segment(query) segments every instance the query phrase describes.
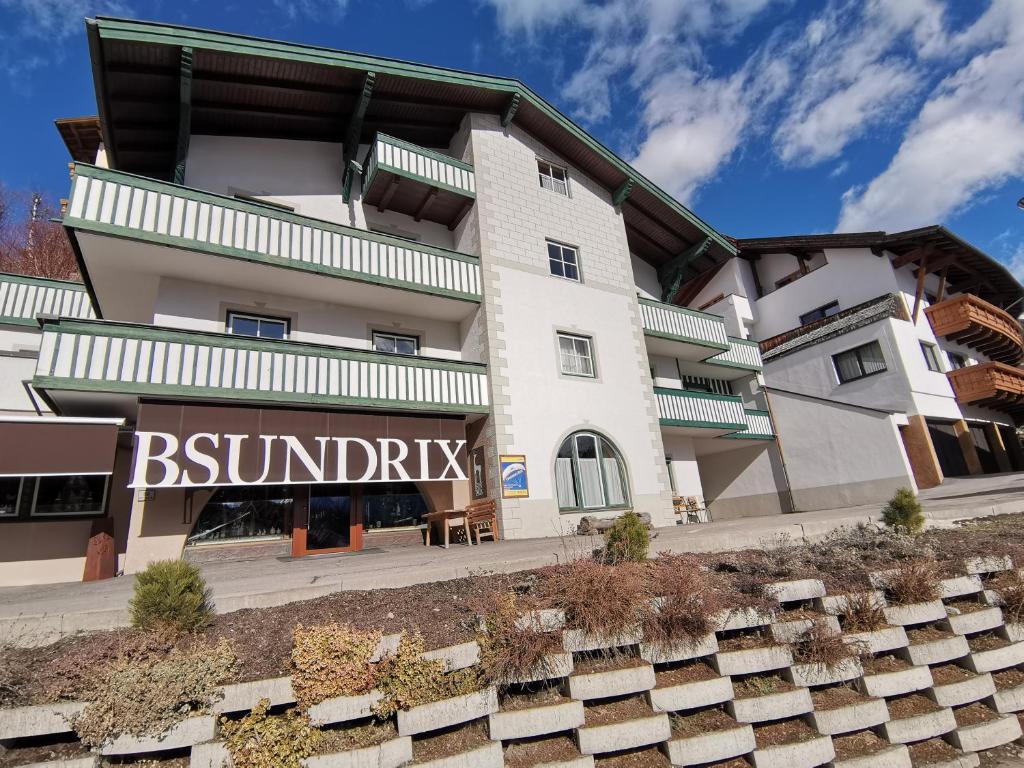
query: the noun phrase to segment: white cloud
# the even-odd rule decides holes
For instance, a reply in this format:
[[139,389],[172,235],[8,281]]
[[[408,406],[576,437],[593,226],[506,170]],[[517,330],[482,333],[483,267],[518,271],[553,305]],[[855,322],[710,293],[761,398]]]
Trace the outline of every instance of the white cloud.
[[540,30],[560,23],[583,8],[583,0],[480,0],[482,4],[493,7],[496,12],[499,29],[506,35],[513,35],[519,32],[524,32],[531,37]]
[[348,0],[273,0],[273,5],[286,16],[289,21],[294,21],[300,18],[319,20],[326,18],[333,21],[343,17],[348,7]]
[[843,159],[829,174],[829,178],[835,178],[840,176],[844,174],[849,168],[849,162]]
[[0,7],[13,12],[18,20],[16,27],[17,34],[24,37],[61,41],[83,30],[83,21],[86,17],[101,14],[127,16],[133,15],[129,5],[119,0],[0,0]]
[[995,43],[996,47],[975,54],[965,65],[938,85],[910,126],[889,166],[861,189],[850,189],[844,197],[837,228],[840,232],[864,229],[900,229],[935,223],[969,205],[972,199],[1013,177],[1024,175],[1024,5],[1016,0],[995,0],[987,12],[971,27],[953,40],[959,48]]

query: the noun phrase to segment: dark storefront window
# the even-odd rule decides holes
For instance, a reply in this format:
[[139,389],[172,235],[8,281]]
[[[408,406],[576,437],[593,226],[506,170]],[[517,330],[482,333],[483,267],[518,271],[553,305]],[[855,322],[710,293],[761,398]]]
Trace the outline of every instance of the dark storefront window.
[[310,493],[309,515],[306,546],[308,550],[319,550],[348,547],[350,543],[350,529],[352,509],[352,500],[348,486],[335,484],[311,486]]
[[21,478],[0,478],[0,517],[13,516],[17,515],[17,505],[21,483]]
[[103,513],[105,494],[108,477],[104,475],[72,475],[68,476],[45,476],[37,478],[32,515],[76,515],[99,514]]
[[370,531],[380,529],[413,526],[420,524],[428,510],[425,502],[414,483],[372,483],[364,486],[364,528]]
[[293,489],[288,486],[229,486],[218,489],[203,509],[188,540],[189,544],[280,537],[290,535],[293,500]]

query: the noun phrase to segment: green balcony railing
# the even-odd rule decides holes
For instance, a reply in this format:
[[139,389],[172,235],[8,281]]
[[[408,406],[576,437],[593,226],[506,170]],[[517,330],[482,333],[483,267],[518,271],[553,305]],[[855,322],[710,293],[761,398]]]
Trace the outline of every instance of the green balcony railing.
[[461,412],[486,412],[489,404],[486,365],[356,350],[292,341],[279,341],[122,323],[65,320],[45,322],[33,386],[45,392],[63,390],[239,400]]
[[728,338],[729,349],[704,361],[706,363],[755,371],[761,371],[763,367],[759,343],[730,336]]
[[737,396],[716,394],[659,387],[655,387],[654,392],[658,407],[660,423],[664,426],[699,427],[711,429],[745,430],[748,426],[745,419],[742,399]]
[[751,439],[772,440],[776,438],[769,412],[765,410],[744,409],[744,418],[746,425],[745,431],[730,434],[723,437],[738,439]]
[[370,187],[377,172],[383,170],[401,176],[421,181],[431,186],[446,189],[457,194],[472,198],[476,193],[474,172],[472,166],[438,152],[378,133],[375,138],[365,164],[363,189]]
[[88,319],[96,317],[84,284],[74,282],[0,273],[0,324],[6,324],[38,326],[37,316],[58,316]]
[[645,335],[707,347],[709,355],[716,349],[727,353],[730,348],[723,317],[656,301],[640,297],[639,301]]
[[256,263],[262,263],[336,277],[477,302],[481,299],[479,259],[473,256],[396,237],[370,232],[296,214],[268,205],[238,199],[85,164],[76,164],[69,205],[64,224],[75,229],[175,246]]

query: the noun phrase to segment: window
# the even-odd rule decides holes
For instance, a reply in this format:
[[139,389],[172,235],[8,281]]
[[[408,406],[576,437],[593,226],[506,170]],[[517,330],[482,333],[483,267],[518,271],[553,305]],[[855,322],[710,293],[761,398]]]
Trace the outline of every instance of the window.
[[418,354],[419,348],[419,342],[418,337],[391,333],[379,332],[373,331],[372,338],[373,349],[379,352],[412,355]]
[[232,334],[271,339],[286,339],[290,329],[290,324],[288,320],[228,311],[227,320],[228,332]]
[[18,515],[18,504],[21,487],[21,477],[8,477],[6,478],[0,478],[0,517],[9,517]]
[[568,179],[566,169],[551,164],[545,161],[538,159],[538,174],[541,187],[568,197]]
[[805,325],[834,315],[839,312],[839,305],[838,301],[833,301],[800,316],[799,320],[801,325]]
[[0,518],[46,517],[100,515],[104,514],[108,481],[108,475],[55,475],[51,476],[0,478]]
[[575,376],[594,377],[595,371],[590,338],[562,333],[557,333],[560,357],[560,369],[563,374]]
[[590,510],[613,507],[626,507],[629,502],[629,497],[624,464],[618,453],[608,440],[594,433],[580,432],[567,437],[560,447],[555,462],[556,489],[560,511]]
[[236,540],[246,540],[287,536],[292,526],[293,489],[289,486],[252,485],[248,486],[227,486],[217,489],[201,512],[186,543],[191,545]]
[[880,346],[876,340],[864,345],[838,354],[833,356],[833,361],[840,383],[845,383],[882,372],[887,370]]
[[965,356],[959,353],[949,352],[948,355],[950,363],[953,369],[959,369],[967,367],[967,360]]
[[578,261],[578,251],[573,247],[547,241],[547,245],[549,260],[549,266],[551,274],[560,277],[579,282],[580,280]]
[[920,346],[927,366],[930,371],[939,372],[943,372],[943,370],[938,353],[938,348],[933,344],[928,343],[921,341]]

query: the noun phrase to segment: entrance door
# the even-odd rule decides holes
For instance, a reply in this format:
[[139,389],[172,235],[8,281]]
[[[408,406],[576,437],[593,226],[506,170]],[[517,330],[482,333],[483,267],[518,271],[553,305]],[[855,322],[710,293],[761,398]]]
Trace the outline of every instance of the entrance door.
[[362,550],[362,529],[361,496],[359,487],[347,484],[314,484],[296,488],[295,524],[292,533],[292,556]]
[[983,474],[994,473],[998,471],[998,465],[992,447],[989,442],[986,432],[983,426],[969,425],[970,434],[975,446],[976,450],[982,469]]
[[938,422],[927,421],[928,430],[943,474],[948,477],[965,476],[969,473],[958,438],[952,424],[946,424]]

